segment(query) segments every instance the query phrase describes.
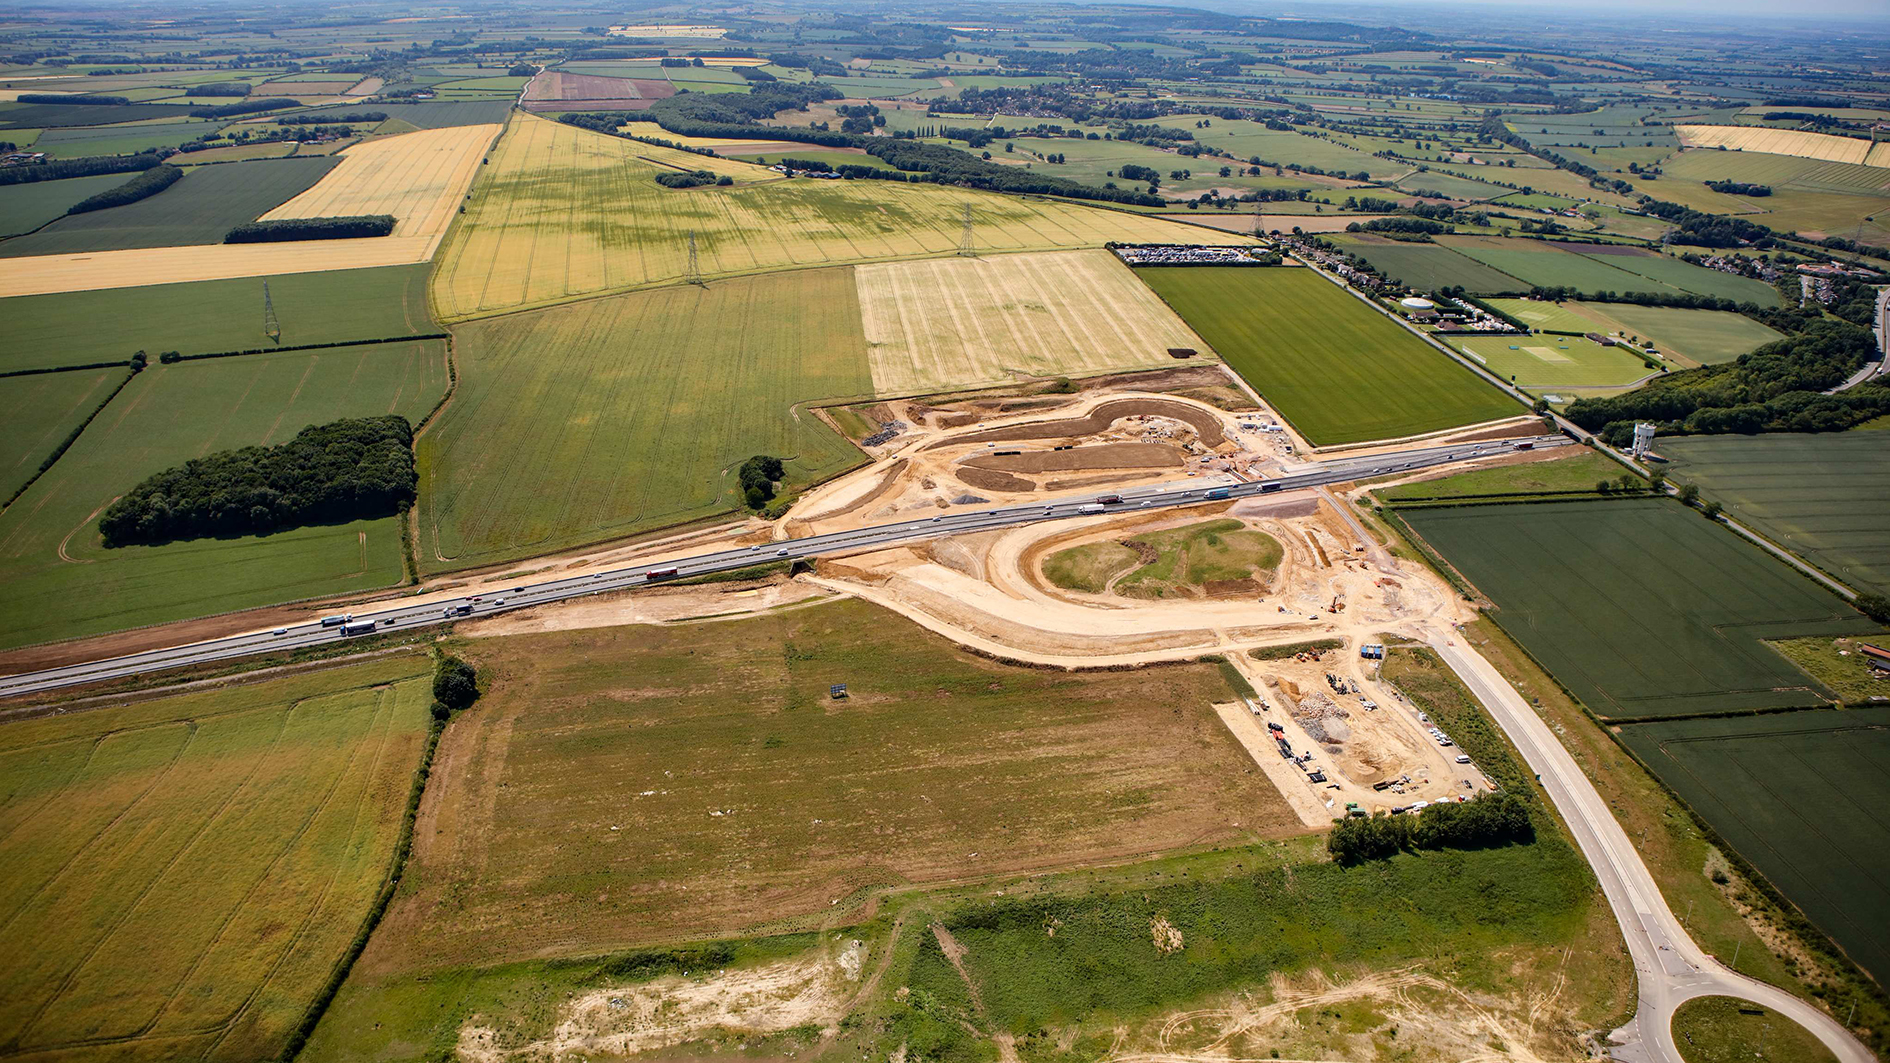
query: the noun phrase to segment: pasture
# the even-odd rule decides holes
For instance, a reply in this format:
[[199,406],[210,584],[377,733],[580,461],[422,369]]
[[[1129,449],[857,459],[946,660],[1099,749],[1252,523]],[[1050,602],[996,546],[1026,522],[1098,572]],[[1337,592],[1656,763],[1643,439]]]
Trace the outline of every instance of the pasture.
[[[1402,174],[1410,168],[1407,163],[1375,157],[1372,153],[1349,146],[1331,137],[1270,130],[1262,122],[1212,117],[1210,126],[1199,130],[1193,127],[1205,116],[1184,114],[1156,118],[1152,124],[1191,131],[1197,142],[1232,153],[1239,161],[1257,157],[1267,164],[1316,166],[1323,171],[1350,175],[1361,171],[1369,173],[1376,179]],[[1177,165],[1163,168],[1164,178],[1168,168],[1188,168]]]
[[0,646],[10,647],[398,583],[403,575],[400,532],[396,518],[303,528],[271,535],[106,549],[99,539],[94,518],[111,501],[151,474],[216,450],[285,441],[305,426],[345,417],[396,412],[416,421],[432,409],[444,391],[446,373],[441,343],[427,341],[152,365],[133,379],[54,466],[0,516],[0,580],[9,590],[0,601]]
[[[262,277],[17,297],[0,300],[0,315],[9,325],[0,340],[0,372],[125,360],[138,349],[153,357],[173,349],[187,355],[267,348],[272,345],[264,330]],[[427,307],[427,266],[409,265],[282,275],[268,278],[270,297],[280,322],[282,346],[387,338],[437,332]]]
[[94,195],[125,183],[135,174],[107,174],[94,176],[0,186],[0,237],[27,233],[59,218],[73,205]]
[[[1727,362],[1761,345],[1782,338],[1779,333],[1736,312],[1573,301],[1557,303],[1520,299],[1495,299],[1490,304],[1534,328],[1622,335],[1652,341],[1661,354],[1681,367]],[[1547,341],[1552,337],[1532,337],[1530,342]]]
[[[1141,242],[1191,239],[1189,228],[1119,212],[927,184],[895,185],[872,181],[784,180],[760,167],[677,152],[518,114],[497,147],[463,219],[444,246],[434,286],[436,304],[445,319],[456,320],[512,309],[547,305],[580,296],[677,283],[686,271],[690,235],[694,233],[701,273],[711,278],[807,267],[947,255],[958,249],[965,203],[972,204],[975,246],[984,252],[1096,247],[1110,240]],[[735,187],[676,190],[656,185],[654,174],[668,168],[704,168],[737,177]]]
[[[1388,278],[1421,291],[1434,291],[1449,287],[1460,287],[1477,294],[1524,292],[1531,288],[1528,283],[1440,244],[1403,242],[1365,234],[1341,234],[1329,237],[1340,250],[1360,257]],[[1283,228],[1282,223],[1270,223],[1269,228]]]
[[860,453],[806,409],[811,401],[870,395],[873,387],[853,277],[845,270],[823,270],[674,287],[468,323],[455,331],[459,387],[440,419],[417,443],[422,481],[421,564],[424,569],[460,568],[608,539],[722,513],[742,503],[733,469],[758,452],[783,457],[794,488],[837,474],[861,459]]
[[1870,631],[1874,626],[1834,595],[1676,502],[1658,499],[1403,509],[1403,519],[1496,604],[1495,620],[1596,715],[1611,720],[1820,705],[1830,701],[1826,691],[1763,643],[1766,639]]
[[[309,188],[336,167],[336,160],[322,156],[193,167],[167,189],[135,203],[64,217],[31,234],[0,242],[0,256],[70,255],[74,253],[221,243],[228,229],[251,221]],[[136,175],[124,175],[121,184]]]
[[1523,390],[1537,395],[1546,391],[1625,387],[1657,371],[1647,367],[1640,357],[1621,347],[1602,345],[1582,337],[1549,335],[1499,336],[1448,336],[1439,338]]
[[12,721],[0,734],[0,786],[9,794],[5,834],[0,837],[0,906],[8,931],[7,962],[0,965],[0,1016],[13,1052],[86,1059],[104,1056],[138,1062],[180,1058],[229,1061],[275,1058],[360,927],[386,877],[428,725],[430,664],[424,656],[410,654],[217,690],[106,706],[99,711]]
[[[418,831],[409,889],[397,901],[363,963],[375,970],[420,971],[554,954],[573,955],[744,932],[815,928],[865,901],[865,890],[1125,859],[1153,852],[1299,833],[1299,824],[1210,707],[1234,696],[1212,663],[1120,672],[1053,673],[991,662],[866,602],[847,600],[709,625],[618,627],[468,641],[459,647],[493,682],[477,710],[450,725],[437,757],[442,765],[488,765],[490,770],[437,772],[422,823],[453,824],[449,832]],[[829,684],[850,683],[848,700],[829,700]]]
[[1411,435],[1522,414],[1520,405],[1309,268],[1254,268],[1150,267],[1135,272],[1233,367],[1312,443],[1321,446]]
[[1681,437],[1656,441],[1656,453],[1669,460],[1668,472],[1675,481],[1696,484],[1705,497],[1721,502],[1734,517],[1857,590],[1890,595],[1890,539],[1883,532],[1890,515],[1890,432],[1855,430],[1843,433]]
[[1686,292],[1754,302],[1763,306],[1779,306],[1779,295],[1770,285],[1691,265],[1674,258],[1616,245],[1559,244],[1533,240],[1507,240],[1497,237],[1445,236],[1439,243],[1483,264],[1524,281],[1528,286],[1573,288],[1584,293],[1608,291],[1665,293]]
[[1848,710],[1817,710],[1759,716],[1653,722],[1621,728],[1621,741],[1867,972],[1880,979],[1890,970],[1890,929],[1883,917],[1890,905],[1890,830],[1879,813],[1890,798],[1890,708],[1874,707]]
[[1536,495],[1590,494],[1600,480],[1616,480],[1626,471],[1623,466],[1595,450],[1570,447],[1575,452],[1552,451],[1558,458],[1503,464],[1374,489],[1375,496],[1392,504],[1429,501],[1490,499]]
[[0,436],[0,505],[11,497],[37,473],[42,462],[105,400],[129,372],[124,368],[115,368],[0,378],[0,422],[8,427]]
[[1014,374],[1079,375],[1171,364],[1168,348],[1202,348],[1204,343],[1108,251],[1099,250],[929,260],[855,267],[854,273],[875,392],[882,394],[915,394],[1014,379]]
[[306,191],[260,216],[264,220],[388,214],[398,220],[392,236],[442,238],[480,165],[480,160],[501,127],[494,125],[467,125],[412,132],[363,142],[341,152],[331,173]]

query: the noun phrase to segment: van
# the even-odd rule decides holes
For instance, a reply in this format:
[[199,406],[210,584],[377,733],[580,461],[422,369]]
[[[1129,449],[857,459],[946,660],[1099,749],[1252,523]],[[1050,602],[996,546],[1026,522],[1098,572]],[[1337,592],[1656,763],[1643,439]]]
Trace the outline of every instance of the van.
[[1455,759],[1458,764],[1471,764],[1471,758],[1466,754],[1459,754]]

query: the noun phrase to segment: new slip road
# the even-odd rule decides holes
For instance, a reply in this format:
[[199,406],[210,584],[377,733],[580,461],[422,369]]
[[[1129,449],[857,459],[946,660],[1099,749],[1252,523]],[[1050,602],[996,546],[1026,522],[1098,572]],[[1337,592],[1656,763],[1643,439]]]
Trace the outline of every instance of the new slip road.
[[1548,726],[1491,664],[1454,635],[1432,637],[1431,645],[1497,721],[1537,776],[1593,869],[1617,919],[1636,969],[1639,1001],[1634,1019],[1613,1034],[1612,1057],[1625,1063],[1685,1063],[1672,1035],[1672,1018],[1681,1004],[1696,997],[1720,995],[1753,1001],[1801,1024],[1829,1048],[1841,1063],[1870,1063],[1875,1057],[1840,1024],[1815,1007],[1786,991],[1730,971],[1700,949],[1672,912],[1635,847],[1598,792]]
[[[70,686],[263,653],[308,648],[358,636],[349,631],[372,623],[374,631],[398,630],[541,605],[582,596],[744,568],[772,562],[875,549],[900,543],[1037,522],[1250,497],[1352,480],[1383,473],[1435,466],[1522,449],[1564,446],[1571,442],[1561,434],[1416,449],[1324,463],[1301,472],[1270,480],[1221,484],[1185,481],[1044,503],[958,512],[862,529],[787,540],[670,560],[641,562],[636,567],[518,586],[510,591],[402,606],[350,616],[345,630],[338,617],[332,626],[310,623],[0,678],[0,697],[37,693]],[[1100,503],[1101,498],[1121,498],[1120,502]]]

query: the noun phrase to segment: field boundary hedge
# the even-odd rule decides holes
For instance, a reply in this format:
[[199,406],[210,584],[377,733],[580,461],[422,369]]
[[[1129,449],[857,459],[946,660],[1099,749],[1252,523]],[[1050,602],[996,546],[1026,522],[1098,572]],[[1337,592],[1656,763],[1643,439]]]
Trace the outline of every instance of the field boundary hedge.
[[419,808],[438,745],[448,720],[429,712],[429,728],[420,759],[413,773],[410,791],[392,856],[380,888],[355,936],[336,963],[327,982],[312,999],[301,1020],[291,1033],[278,1060],[288,1063],[299,1054],[344,983],[353,966],[364,950],[372,933],[384,916],[402,879],[409,856]]
[[[232,351],[179,355],[174,361],[202,360],[270,353],[292,352],[417,341],[450,340],[450,333],[439,332],[406,336],[337,341],[309,344],[253,348]],[[107,368],[126,365],[128,361],[110,361],[63,366],[45,367],[0,372],[0,379],[41,374]]]
[[[138,373],[128,370],[124,378],[99,403],[87,417],[76,426],[40,465],[33,475],[12,494],[0,508],[8,507],[25,493],[75,443],[82,433],[105,408],[129,383]],[[125,365],[125,363],[107,363],[101,366],[94,366],[89,368],[108,368]]]
[[223,243],[233,244],[382,237],[391,235],[397,222],[391,214],[283,219],[256,221],[234,227],[226,233]]

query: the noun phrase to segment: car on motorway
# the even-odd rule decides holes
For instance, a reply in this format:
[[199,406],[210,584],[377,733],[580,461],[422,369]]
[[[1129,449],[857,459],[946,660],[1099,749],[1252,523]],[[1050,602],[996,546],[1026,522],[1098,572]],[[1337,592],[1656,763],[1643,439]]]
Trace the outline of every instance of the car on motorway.
[[277,628],[271,633],[276,636],[282,636],[288,634],[288,628]]

